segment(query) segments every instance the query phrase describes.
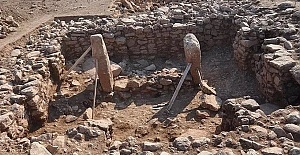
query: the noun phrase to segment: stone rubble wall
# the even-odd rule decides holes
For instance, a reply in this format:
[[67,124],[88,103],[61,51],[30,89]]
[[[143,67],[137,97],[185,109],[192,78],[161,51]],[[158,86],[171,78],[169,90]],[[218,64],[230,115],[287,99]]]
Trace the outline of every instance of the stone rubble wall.
[[60,42],[59,37],[61,34],[50,33],[51,29],[47,26],[39,28],[40,34],[36,36],[32,36],[28,42],[25,48],[15,49],[12,53],[12,59],[14,64],[15,64],[14,68],[11,72],[12,76],[13,88],[11,92],[8,92],[9,99],[8,99],[11,104],[15,104],[24,105],[25,109],[25,117],[29,123],[29,129],[33,129],[38,127],[44,124],[48,119],[48,104],[50,100],[56,89],[55,85],[58,81],[63,70],[65,65],[65,60],[61,52]]
[[[293,46],[293,42],[290,36],[295,35],[296,31],[291,33],[292,29],[285,30],[289,35],[285,34],[281,31],[277,29],[273,30],[269,30],[255,29],[251,29],[245,26],[238,31],[233,45],[234,49],[234,56],[236,60],[238,65],[243,69],[250,69],[254,71],[262,93],[264,94],[269,101],[278,102],[283,105],[287,105],[293,103],[299,96],[300,86],[298,81],[299,77],[297,74],[298,67],[295,67],[293,71],[291,69],[298,63],[295,59],[295,51],[300,50]],[[280,36],[285,36],[286,38]],[[285,39],[288,38],[289,40]]]
[[[230,44],[233,40],[235,33],[236,25],[232,25],[232,19],[227,16],[220,15],[218,16],[209,17],[197,20],[195,23],[187,23],[183,24],[179,23],[172,23],[168,20],[164,21],[156,21],[150,25],[142,25],[140,26],[136,23],[113,25],[112,30],[108,32],[101,30],[97,30],[91,33],[89,31],[85,32],[69,32],[68,37],[64,38],[64,47],[65,49],[64,54],[68,60],[69,57],[79,57],[90,44],[90,35],[98,33],[103,34],[108,51],[111,56],[137,58],[153,56],[164,57],[168,57],[180,54],[183,54],[183,38],[187,33],[191,33],[195,34],[200,42],[203,49],[207,49],[215,45],[226,44]],[[119,20],[122,24],[122,19]]]

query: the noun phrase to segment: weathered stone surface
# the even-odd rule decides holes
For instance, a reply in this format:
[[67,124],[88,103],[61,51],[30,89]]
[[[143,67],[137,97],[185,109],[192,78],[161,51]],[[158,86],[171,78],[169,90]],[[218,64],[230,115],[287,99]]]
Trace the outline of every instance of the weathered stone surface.
[[65,119],[65,122],[68,123],[74,122],[77,118],[76,116],[71,115],[67,115]]
[[14,120],[13,121],[14,114],[11,112],[7,113],[3,115],[0,115],[0,131],[4,131],[8,129],[11,124],[12,124]]
[[21,50],[19,49],[14,49],[11,53],[12,58],[13,57],[17,57],[20,56],[21,52]]
[[201,152],[196,155],[212,155],[214,154],[208,151],[201,151]]
[[271,65],[278,69],[283,70],[288,70],[295,66],[296,62],[291,57],[287,56],[282,56],[284,57],[280,57],[275,59],[271,61],[270,62]]
[[194,140],[193,140],[192,144],[191,144],[193,148],[201,147],[207,145],[211,143],[209,142],[211,142],[209,138],[205,137],[202,137],[198,138]]
[[155,152],[161,149],[162,148],[162,144],[160,143],[146,142],[144,142],[142,146],[144,152],[145,151],[150,151]]
[[255,100],[251,99],[247,99],[247,100],[242,101],[241,105],[247,109],[253,111],[257,110],[258,108],[259,110],[259,105]]
[[300,126],[299,125],[291,124],[286,124],[283,128],[286,132],[294,134],[300,135]]
[[92,119],[92,108],[87,108],[83,114],[83,119],[87,120],[88,119]]
[[33,142],[31,145],[31,148],[29,154],[32,155],[51,155],[51,153],[42,145],[37,142]]
[[286,123],[300,124],[300,112],[296,111],[292,112],[291,113],[287,115],[285,119],[286,119]]
[[295,80],[300,84],[300,65],[297,65],[293,67],[290,71]]
[[261,150],[262,154],[265,155],[282,155],[283,153],[283,149],[278,147],[268,147],[270,148],[265,148]]
[[189,34],[186,35],[183,40],[184,44],[184,48],[186,60],[187,63],[191,63],[192,65],[190,69],[190,72],[192,76],[194,84],[200,84],[201,82],[201,61],[201,55],[200,44],[198,40],[194,34],[189,33]]
[[201,96],[202,101],[201,106],[202,107],[208,109],[212,111],[217,111],[219,110],[222,103],[222,100],[218,97],[214,95],[209,95],[203,94],[205,95]]
[[100,81],[102,88],[103,91],[106,92],[112,92],[113,90],[114,81],[113,80],[113,74],[111,70],[110,65],[109,57],[107,51],[106,46],[104,42],[103,38],[101,34],[96,34],[98,35],[92,35],[91,38],[91,43],[93,56],[98,62],[98,67],[95,67],[99,69],[97,71],[98,73],[98,77]]
[[110,66],[113,74],[113,77],[115,77],[119,76],[122,71],[122,70],[121,66],[113,62],[112,61]]
[[112,128],[113,122],[109,119],[102,119],[98,120],[90,120],[86,122],[90,126],[98,127],[98,128],[103,130],[106,131],[107,131]]
[[293,148],[289,150],[288,155],[299,155],[300,153],[300,148],[298,147],[293,147]]
[[173,143],[176,148],[181,151],[185,151],[188,150],[191,144],[190,140],[186,137],[179,137],[175,139]]
[[115,81],[114,88],[115,91],[128,91],[129,89],[127,86],[127,85],[129,81],[128,79],[119,79]]

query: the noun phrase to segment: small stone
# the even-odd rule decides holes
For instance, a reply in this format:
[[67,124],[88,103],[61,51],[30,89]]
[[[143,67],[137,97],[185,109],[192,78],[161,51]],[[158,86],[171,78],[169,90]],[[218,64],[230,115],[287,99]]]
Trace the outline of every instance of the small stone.
[[72,86],[80,86],[81,85],[79,81],[76,80],[72,80],[71,85]]
[[113,75],[113,77],[118,77],[122,71],[122,70],[121,66],[111,61],[111,65],[110,65]]
[[29,53],[25,56],[28,58],[37,57],[40,55],[40,51],[34,51]]
[[285,41],[284,43],[284,47],[288,50],[294,49],[293,48],[293,46],[291,42],[289,41]]
[[92,119],[92,112],[93,114],[92,108],[87,108],[83,114],[83,119],[88,120],[88,119]]
[[19,49],[15,49],[11,52],[11,56],[14,57],[19,57],[21,53],[21,50]]
[[205,137],[201,137],[196,139],[191,143],[193,144],[191,144],[193,148],[196,148],[204,146],[208,144],[210,144],[210,142],[211,142],[209,138]]
[[294,138],[295,141],[300,141],[300,127],[299,125],[291,124],[286,124],[283,128],[287,133],[291,133]]
[[285,119],[286,119],[286,123],[299,124],[300,124],[300,113],[297,111],[293,111],[295,112],[291,112],[291,113],[287,115]]
[[262,154],[265,155],[282,155],[283,153],[283,149],[278,147],[268,147],[270,148],[265,148],[261,150]]
[[142,85],[141,81],[140,81],[136,79],[130,79],[127,84],[127,87],[132,88],[137,88],[141,87],[141,83]]
[[51,155],[51,153],[42,145],[37,142],[34,142],[31,144],[31,148],[29,152],[29,155]]
[[30,87],[25,88],[21,90],[21,94],[24,95],[31,97],[35,96],[38,92],[38,88],[34,86],[30,86]]
[[298,147],[293,147],[293,148],[289,150],[288,155],[300,155],[300,148]]
[[184,151],[188,150],[191,144],[191,143],[187,137],[179,137],[175,139],[174,142],[173,141],[175,147],[180,151]]
[[290,1],[285,1],[283,2],[282,2],[278,4],[278,8],[283,10],[288,8],[292,8],[295,6],[293,5],[294,3]]
[[222,101],[220,98],[214,95],[209,95],[203,94],[205,95],[201,96],[202,101],[201,106],[202,107],[208,109],[212,111],[218,111],[220,108]]
[[160,79],[159,83],[164,86],[167,86],[172,84],[172,80],[171,79],[167,79],[163,78],[161,79]]
[[11,112],[9,112],[3,115],[0,115],[0,131],[6,131],[10,126],[13,122],[14,114]]
[[196,110],[196,115],[195,113],[196,117],[196,118],[200,119],[204,119],[210,117],[210,115],[208,111],[206,110]]
[[67,115],[65,119],[65,122],[68,123],[74,122],[77,118],[76,116],[71,115]]
[[160,155],[171,155],[168,153],[163,151],[163,152],[160,153]]
[[282,137],[286,137],[286,132],[279,126],[275,126],[272,130],[276,133],[277,137],[278,138]]
[[46,149],[52,154],[56,154],[56,153],[58,150],[58,146],[47,145]]
[[57,136],[53,141],[53,146],[58,146],[60,148],[64,148],[65,146],[65,137],[63,136]]
[[129,81],[128,79],[119,79],[115,81],[114,86],[114,90],[117,91],[128,91],[129,89],[127,86],[127,85]]
[[161,143],[146,142],[144,142],[143,145],[143,151],[148,151],[155,152],[161,149],[162,145]]
[[255,100],[251,99],[247,99],[247,100],[242,101],[241,105],[247,109],[253,111],[257,110],[258,108],[259,110],[259,105]]
[[261,154],[256,151],[252,149],[249,149],[246,154],[247,155],[259,155]]
[[120,147],[122,143],[123,142],[118,141],[114,141],[110,147],[110,150],[118,150]]
[[208,151],[201,151],[201,152],[196,155],[212,155],[214,154]]

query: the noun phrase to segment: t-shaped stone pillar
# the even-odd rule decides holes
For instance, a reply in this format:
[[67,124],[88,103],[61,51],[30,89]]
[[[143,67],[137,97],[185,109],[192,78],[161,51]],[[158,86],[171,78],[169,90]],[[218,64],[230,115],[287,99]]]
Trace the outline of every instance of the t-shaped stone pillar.
[[102,89],[104,92],[108,92],[108,93],[113,91],[113,84],[114,86],[113,75],[110,66],[110,62],[106,47],[105,43],[101,34],[95,34],[97,35],[93,35],[89,38],[91,39],[92,53],[93,58],[97,61],[96,71],[98,74],[98,75]]
[[187,63],[191,63],[192,65],[190,70],[193,80],[194,83],[197,84],[201,84],[202,80],[201,82],[201,55],[200,44],[195,35],[190,33],[186,35],[183,40],[184,44],[184,48],[186,60]]

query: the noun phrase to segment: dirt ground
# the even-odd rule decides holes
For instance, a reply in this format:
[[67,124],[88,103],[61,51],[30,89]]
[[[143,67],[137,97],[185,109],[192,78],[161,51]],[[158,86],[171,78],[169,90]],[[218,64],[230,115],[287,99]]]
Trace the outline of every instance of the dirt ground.
[[[166,118],[171,116],[164,113],[166,109],[152,110],[153,105],[161,104],[167,101],[171,98],[172,92],[156,98],[149,96],[143,96],[143,94],[138,94],[132,97],[129,101],[109,100],[103,101],[103,96],[99,95],[96,110],[95,119],[108,118],[112,119],[115,124],[113,128],[112,140],[125,140],[128,136],[137,135],[139,141],[156,141],[164,142],[173,141],[175,137],[190,131],[192,128],[203,133],[193,133],[198,135],[207,134],[215,134],[217,128],[221,123],[221,118],[217,117],[213,117],[203,120],[194,120],[195,111],[199,108],[199,96],[202,94],[196,88],[185,92],[181,92],[180,96],[176,100],[172,115],[172,120]],[[20,23],[20,26],[16,32],[10,34],[7,38],[0,40],[0,54],[5,57],[9,56],[5,52],[17,45],[16,41],[21,39],[26,36],[41,24],[46,22],[57,16],[74,16],[110,14],[111,0],[18,0],[0,0],[0,17],[13,16],[16,21]],[[68,89],[68,93],[72,94],[68,100],[68,104],[64,104],[64,99],[54,99],[50,104],[50,116],[52,116],[49,123],[44,127],[28,135],[31,136],[46,133],[56,132],[63,135],[67,129],[78,126],[82,121],[81,117],[75,122],[65,125],[63,115],[72,114],[60,109],[67,109],[71,107],[77,106],[81,109],[85,109],[91,106],[93,91],[88,87],[93,85],[92,81],[86,81],[88,77],[84,74],[79,76],[75,75],[71,76],[83,85],[72,90]],[[221,70],[226,72],[226,68],[215,68],[215,72],[210,72],[205,78],[210,80],[212,85],[216,87],[219,91],[223,93],[224,98],[231,97],[235,97],[248,94],[255,96],[259,96],[253,86],[254,84],[251,78],[246,78],[248,73],[238,74],[243,76],[236,79],[245,80],[237,83],[229,74],[227,78],[233,79],[230,83],[220,83],[222,78],[215,80],[209,78],[219,76],[214,74]],[[228,70],[232,69],[233,62],[220,62],[217,55],[206,55],[207,58],[215,58],[214,63],[209,62],[205,62],[207,68],[212,68],[217,66],[221,63],[227,63]],[[253,89],[247,89],[251,92],[240,92],[245,88],[237,86],[240,90],[235,90],[232,88],[232,84],[239,84],[246,81],[249,85],[243,85],[244,87],[249,88],[250,85]],[[89,141],[94,144],[92,153],[96,154],[100,152],[97,148],[107,144],[100,143],[103,141]],[[262,5],[271,7],[284,0],[276,1],[262,0]],[[140,136],[138,130],[148,130],[147,134]],[[84,144],[81,149],[84,151],[89,149],[88,145]],[[227,53],[223,53],[229,60],[233,60]],[[227,92],[223,89],[229,88],[235,92]],[[300,8],[300,2],[297,2],[295,7]],[[83,113],[76,113],[71,115],[79,116]],[[150,122],[158,118],[158,123]],[[62,87],[69,87],[67,82]],[[241,73],[236,68],[235,73]],[[68,147],[72,150],[72,144]],[[224,55],[219,55],[219,57],[224,57]]]

